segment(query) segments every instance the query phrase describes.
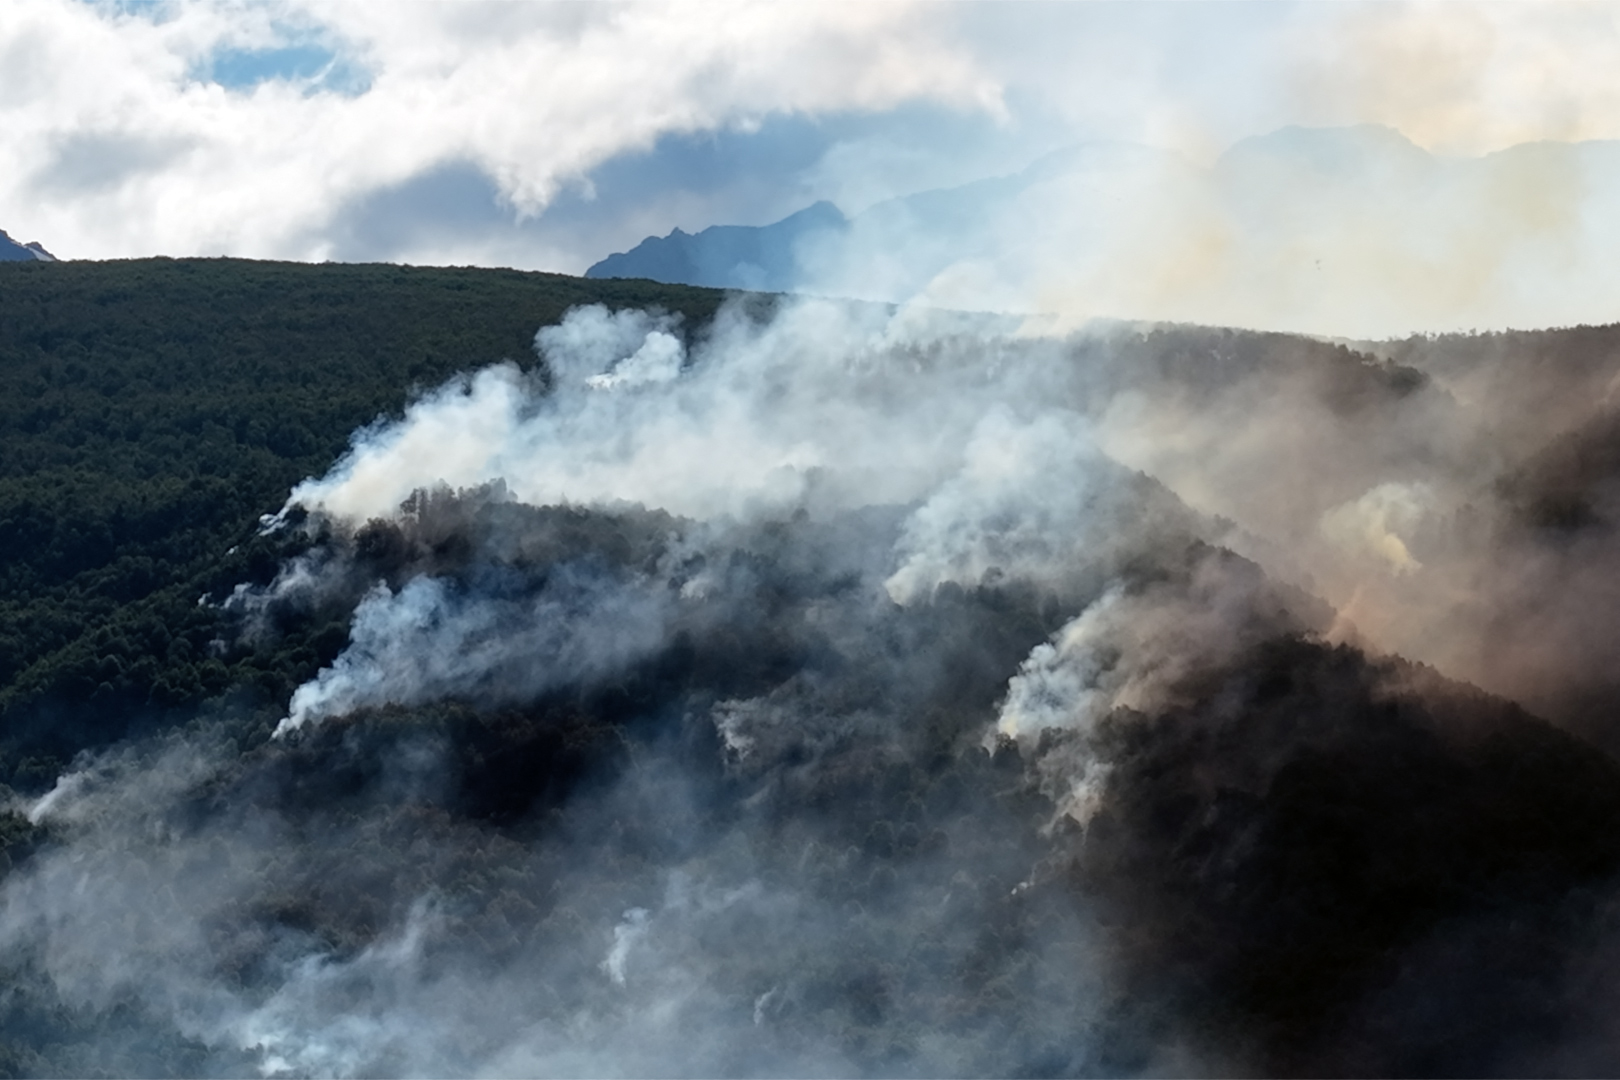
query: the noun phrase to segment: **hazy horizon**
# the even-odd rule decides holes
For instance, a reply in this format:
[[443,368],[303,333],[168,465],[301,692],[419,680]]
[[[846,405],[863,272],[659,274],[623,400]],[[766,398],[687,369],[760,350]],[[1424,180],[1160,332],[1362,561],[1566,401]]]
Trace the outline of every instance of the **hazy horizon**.
[[[1531,144],[1580,145],[1620,138],[1620,80],[1605,59],[1620,42],[1614,9],[1594,4],[1099,4],[669,5],[205,3],[21,0],[0,26],[1,226],[66,258],[206,255],[508,267],[572,273],[674,228],[765,224],[825,198],[853,216],[889,199],[1011,175],[1062,148],[1120,141],[1160,150],[1197,173],[1233,147],[1289,127],[1387,126],[1443,162],[1481,158]],[[1276,197],[1353,235],[1314,239],[1335,247],[1334,303],[1312,317],[1309,300],[1278,310],[1197,279],[1283,278],[1300,272],[1286,239],[1254,241],[1241,205],[1210,216],[1206,194],[1155,180],[1124,216],[1165,218],[1139,259],[1140,226],[1097,242],[1097,211],[1049,201],[1001,223],[995,258],[970,250],[939,275],[888,275],[884,297],[956,303],[973,294],[1013,311],[1178,319],[1334,334],[1426,332],[1480,326],[1549,326],[1613,318],[1600,299],[1571,300],[1620,280],[1607,257],[1609,168],[1571,163],[1578,153],[1520,164],[1461,193],[1387,185],[1362,205],[1311,206],[1321,193],[1283,185]],[[1404,307],[1376,294],[1389,264],[1435,302]],[[1098,282],[1123,275],[1160,284],[1098,297]],[[888,248],[915,249],[949,237],[884,236]],[[1069,240],[1062,251],[1028,250],[1031,231]],[[1077,249],[1086,273],[1060,264]]]

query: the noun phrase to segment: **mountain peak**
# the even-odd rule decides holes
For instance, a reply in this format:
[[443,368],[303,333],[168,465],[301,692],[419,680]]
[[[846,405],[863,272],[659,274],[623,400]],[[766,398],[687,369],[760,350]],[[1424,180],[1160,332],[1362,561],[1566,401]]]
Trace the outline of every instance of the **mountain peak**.
[[766,227],[714,225],[692,235],[676,226],[667,237],[649,237],[628,252],[611,255],[585,270],[586,278],[645,278],[664,282],[765,291],[789,291],[798,285],[797,250],[811,235],[841,231],[849,226],[846,217],[832,202],[820,201]]
[[1394,128],[1375,123],[1339,127],[1289,126],[1263,135],[1240,140],[1222,155],[1216,168],[1228,170],[1263,163],[1290,162],[1294,167],[1325,175],[1345,177],[1358,175],[1369,169],[1390,167],[1421,168],[1434,163],[1432,155]]
[[4,230],[0,230],[0,261],[42,261],[53,262],[59,260],[36,241],[19,243],[11,238]]

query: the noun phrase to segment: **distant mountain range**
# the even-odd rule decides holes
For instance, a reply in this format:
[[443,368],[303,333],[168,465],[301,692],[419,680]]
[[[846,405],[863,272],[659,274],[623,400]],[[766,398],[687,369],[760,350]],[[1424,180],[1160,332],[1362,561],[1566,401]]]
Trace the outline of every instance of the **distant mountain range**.
[[49,252],[37,241],[19,243],[13,240],[4,230],[0,230],[0,261],[57,261],[56,257]]
[[[717,225],[692,234],[677,228],[665,237],[649,237],[628,252],[610,255],[585,271],[588,278],[638,278],[711,287],[792,291],[824,276],[840,245],[868,247],[879,264],[890,264],[891,288],[916,288],[955,261],[984,256],[1010,238],[999,236],[1010,212],[1046,193],[1042,189],[1069,180],[1089,181],[1094,202],[1119,204],[1121,191],[1102,189],[1105,181],[1169,176],[1197,182],[1197,171],[1172,153],[1130,143],[1096,142],[1055,151],[1018,172],[882,201],[851,220],[830,202],[822,201],[774,223],[760,226]],[[1391,129],[1366,126],[1346,129],[1290,129],[1238,143],[1217,162],[1209,177],[1217,187],[1259,189],[1267,186],[1259,172],[1288,173],[1295,184],[1310,174],[1353,181],[1369,172],[1416,171],[1434,159]],[[1065,216],[1092,214],[1099,208],[1070,200]],[[897,261],[911,271],[893,276]]]
[[[1165,160],[1170,155],[1130,144],[1099,142],[1057,151],[1015,174],[978,180],[958,187],[931,190],[879,202],[852,220],[830,201],[820,201],[777,222],[760,226],[716,225],[691,235],[678,227],[665,237],[648,237],[628,252],[612,254],[585,270],[585,278],[643,278],[666,283],[787,293],[826,283],[826,271],[846,247],[875,246],[884,250],[890,264],[903,253],[918,255],[916,271],[893,282],[897,292],[916,286],[951,260],[985,247],[991,213],[1014,203],[1036,183],[1090,167],[1118,167],[1136,159]],[[869,292],[846,286],[840,291]]]
[[1167,151],[1126,143],[1088,143],[1051,154],[1016,173],[887,200],[851,217],[822,202],[768,226],[719,226],[652,238],[590,266],[587,278],[632,277],[713,287],[805,292],[892,301],[916,298],[948,306],[1239,325],[1370,338],[1427,330],[1588,324],[1620,320],[1620,142],[1526,144],[1476,158],[1438,157],[1388,127],[1288,128],[1237,143],[1206,168]]
[[767,226],[712,226],[693,236],[676,227],[667,237],[648,237],[629,252],[613,254],[588,268],[586,278],[640,278],[669,283],[778,292],[795,290],[801,283],[799,248],[802,241],[842,235],[850,224],[842,212],[830,202],[821,201]]

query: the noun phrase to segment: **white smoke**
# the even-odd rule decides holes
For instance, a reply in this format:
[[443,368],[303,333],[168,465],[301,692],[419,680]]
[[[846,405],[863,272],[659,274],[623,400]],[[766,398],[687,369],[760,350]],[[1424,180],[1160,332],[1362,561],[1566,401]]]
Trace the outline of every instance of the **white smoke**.
[[1157,586],[1135,593],[1114,589],[1033,650],[1011,682],[997,721],[997,732],[1012,737],[1034,737],[1046,728],[1090,729],[1115,708],[1154,714],[1175,703],[1190,677],[1215,668],[1278,629],[1275,610],[1270,619],[1257,617],[1264,606],[1264,582],[1256,575],[1235,574],[1216,559],[1201,560],[1185,587]]
[[906,502],[925,494],[953,464],[983,408],[1001,397],[1030,401],[1027,377],[1055,377],[1049,358],[1019,357],[1026,371],[998,371],[1005,345],[955,336],[957,324],[839,303],[792,302],[763,325],[727,308],[683,363],[669,318],[593,307],[573,309],[559,326],[541,331],[536,342],[556,385],[545,395],[534,378],[507,364],[487,369],[416,403],[399,424],[360,433],[352,450],[327,477],[298,485],[289,501],[352,525],[394,514],[410,491],[440,483],[460,489],[504,478],[516,499],[534,505],[604,505],[626,501],[700,519],[748,515],[813,499],[839,506]]
[[1198,677],[1219,671],[1247,650],[1277,633],[1319,631],[1321,614],[1295,598],[1292,606],[1259,574],[1215,555],[1198,560],[1186,581],[1155,584],[1135,591],[1116,587],[1032,650],[1010,681],[997,715],[995,733],[1033,746],[1044,731],[1057,730],[1077,736],[1038,760],[1036,768],[1059,810],[1084,825],[1104,801],[1110,766],[1091,749],[1098,726],[1112,716],[1155,716],[1197,700],[1205,690]]
[[[847,1074],[859,1070],[836,1045],[777,1040],[776,1021],[816,1007],[805,988],[848,965],[885,911],[840,911],[804,883],[762,879],[763,863],[783,864],[779,853],[754,850],[763,835],[748,820],[688,836],[692,851],[659,865],[596,866],[579,857],[602,838],[553,833],[526,850],[497,832],[465,824],[447,836],[414,828],[402,880],[385,888],[385,912],[365,946],[346,950],[264,914],[338,883],[374,876],[387,857],[373,845],[423,810],[384,804],[370,820],[321,807],[301,822],[252,797],[233,801],[222,814],[198,816],[190,807],[241,780],[234,749],[176,737],[152,752],[104,756],[58,788],[38,817],[53,824],[57,843],[7,878],[0,894],[0,942],[11,965],[26,961],[65,1005],[87,1015],[126,1010],[209,1048],[205,1072],[256,1069],[262,1076],[359,1076],[401,1072],[447,1075],[647,1075],[671,1070]],[[499,875],[520,878],[536,865],[554,867],[550,947],[520,941],[493,960],[468,956],[466,921],[482,879],[455,873],[471,852],[505,847]],[[580,828],[603,831],[625,816],[656,814],[695,826],[692,780],[649,764],[573,808]],[[925,873],[897,941],[874,939],[866,948],[904,960],[956,933],[963,909],[937,875]],[[1097,1000],[1093,975],[1078,971],[1041,1023],[1064,1023]],[[132,1072],[173,1067],[135,1047],[116,1051]],[[812,870],[830,879],[844,863],[801,840]],[[973,1036],[939,1033],[938,1061],[973,1049]],[[419,869],[439,884],[414,892]],[[246,983],[238,965],[256,956]],[[620,906],[639,893],[645,906]],[[482,928],[500,932],[499,915]]]
[[630,952],[647,933],[647,909],[635,908],[626,911],[623,922],[614,928],[614,943],[601,967],[616,984],[623,985],[626,980],[625,969]]
[[[821,522],[867,507],[896,507],[904,520],[886,555],[885,588],[894,603],[916,604],[947,582],[967,588],[1017,581],[1088,603],[1139,553],[1188,534],[1232,545],[1288,580],[1355,610],[1358,627],[1422,660],[1458,655],[1430,629],[1454,587],[1422,575],[1414,537],[1478,485],[1482,418],[1469,416],[1456,402],[1347,350],[1279,340],[1187,336],[1209,355],[1128,327],[1099,325],[1062,338],[1002,320],[798,298],[780,301],[763,319],[734,303],[697,331],[666,314],[582,306],[535,336],[544,371],[502,364],[460,379],[413,404],[401,422],[365,430],[329,475],[299,484],[289,501],[346,530],[400,515],[412,491],[503,484],[513,500],[536,507],[641,508],[671,513],[683,521],[669,543],[700,551],[728,531],[797,512]],[[524,662],[543,672],[570,628],[532,645],[515,626],[531,614],[520,606],[449,612],[443,586],[423,582],[371,598],[361,607],[350,652],[295,696],[288,727],[369,704],[417,702],[498,683],[532,688],[568,677],[518,674]],[[720,586],[711,568],[637,587],[690,608]],[[656,645],[652,628],[612,656],[616,665]],[[1393,573],[1405,582],[1395,604],[1380,600]],[[479,644],[511,637],[511,650]]]
[[418,704],[448,696],[498,702],[528,699],[551,687],[610,671],[652,651],[664,638],[664,599],[645,583],[620,583],[578,568],[562,567],[537,596],[506,600],[487,595],[467,596],[435,578],[414,578],[396,593],[379,584],[354,611],[350,646],[312,681],[296,690],[278,735],[315,721],[364,707]]
[[1355,500],[1332,508],[1322,516],[1321,529],[1324,536],[1348,553],[1381,561],[1394,574],[1403,575],[1419,569],[1422,564],[1412,556],[1408,546],[1409,538],[1432,507],[1435,495],[1426,485],[1388,482],[1373,488]]
[[1053,409],[1021,417],[1000,406],[991,409],[969,434],[959,472],[942,482],[905,522],[895,553],[901,564],[885,585],[897,603],[913,602],[947,581],[969,587],[998,580],[1033,582],[1044,588],[1057,588],[1127,544],[1148,539],[1131,528],[1119,470],[1096,449],[1084,418],[1073,411]]
[[411,491],[441,483],[456,487],[472,486],[501,471],[501,455],[519,428],[521,407],[530,399],[526,376],[514,365],[504,364],[487,368],[470,377],[458,379],[411,406],[403,423],[362,430],[355,437],[355,446],[334,471],[342,483],[307,481],[295,487],[289,504],[299,503],[349,521],[393,515]]
[[[1417,373],[1341,347],[1279,336],[1100,324],[1063,337],[1031,324],[924,309],[784,298],[768,310],[730,303],[706,327],[687,327],[667,313],[578,308],[536,335],[543,371],[503,364],[460,379],[415,403],[400,422],[365,430],[329,475],[300,484],[289,501],[352,533],[371,520],[410,517],[400,506],[416,490],[503,483],[514,501],[536,507],[639,508],[675,515],[662,563],[631,591],[690,617],[724,610],[735,573],[704,553],[731,547],[760,522],[793,519],[824,527],[876,508],[900,524],[894,536],[861,540],[859,573],[881,581],[887,602],[915,607],[948,585],[969,589],[1011,585],[1055,592],[1071,616],[1107,591],[1144,552],[1170,550],[1190,536],[1227,546],[1341,610],[1338,638],[1400,653],[1504,694],[1533,685],[1480,618],[1480,580],[1502,590],[1522,572],[1492,570],[1488,530],[1497,512],[1491,486],[1508,453],[1526,453],[1585,407],[1616,377],[1611,363],[1593,368],[1575,390],[1525,386],[1513,400],[1501,388],[1521,385],[1501,363]],[[422,582],[365,602],[350,651],[296,694],[287,728],[368,705],[423,702],[443,694],[498,700],[506,687],[560,686],[586,665],[554,661],[574,624],[565,619],[547,634],[509,629],[534,614],[520,602],[492,595],[490,607]],[[774,742],[758,702],[720,716],[739,760]],[[658,649],[658,615],[607,662],[619,666]],[[318,589],[296,566],[278,589]],[[260,601],[251,593],[233,601],[245,611]],[[478,643],[511,638],[511,649]]]
[[[763,324],[728,308],[686,356],[670,316],[585,307],[536,335],[552,386],[509,364],[487,369],[416,402],[397,425],[367,430],[329,476],[299,485],[289,500],[346,529],[406,513],[401,504],[416,489],[502,483],[515,500],[535,506],[640,507],[671,512],[718,537],[766,516],[799,510],[819,519],[871,506],[917,507],[891,549],[889,595],[909,603],[947,580],[970,586],[1006,579],[1050,583],[1100,565],[1118,545],[1127,511],[1121,473],[1091,447],[1082,413],[1089,374],[1069,367],[1056,343],[968,336],[962,318],[808,301],[791,303]],[[443,695],[507,700],[625,663],[657,646],[663,635],[661,605],[698,604],[719,585],[708,571],[622,585],[553,583],[536,600],[502,600],[487,589],[463,596],[445,582],[417,578],[396,592],[381,586],[360,603],[347,652],[295,694],[282,731],[369,705],[418,703]],[[701,554],[705,542],[693,535],[669,540]],[[660,575],[679,569],[672,554]]]

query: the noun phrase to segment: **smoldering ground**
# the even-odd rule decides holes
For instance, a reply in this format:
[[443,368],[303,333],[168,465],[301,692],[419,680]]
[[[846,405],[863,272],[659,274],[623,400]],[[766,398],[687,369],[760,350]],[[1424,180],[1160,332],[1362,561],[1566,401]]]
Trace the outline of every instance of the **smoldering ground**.
[[[984,319],[806,301],[727,310],[706,328],[651,313],[582,309],[538,336],[542,365],[488,369],[422,398],[398,424],[366,430],[329,475],[301,485],[281,520],[306,519],[311,548],[274,580],[237,590],[233,649],[259,649],[333,614],[350,621],[348,648],[292,698],[276,739],[250,741],[228,702],[188,730],[84,759],[47,794],[15,804],[0,926],[10,981],[0,1020],[13,1071],[316,1074],[1041,1074],[1602,1071],[1613,1062],[1604,975],[1620,851],[1620,766],[1589,744],[1454,676],[1486,631],[1453,617],[1456,575],[1474,574],[1475,601],[1505,606],[1529,578],[1480,583],[1480,568],[1603,556],[1607,504],[1593,495],[1582,546],[1534,531],[1513,485],[1559,431],[1495,439],[1513,405],[1473,394],[1422,348],[1393,360],[1285,335],[1115,325],[1056,340]],[[1562,669],[1601,689],[1600,671],[1576,656]]]

